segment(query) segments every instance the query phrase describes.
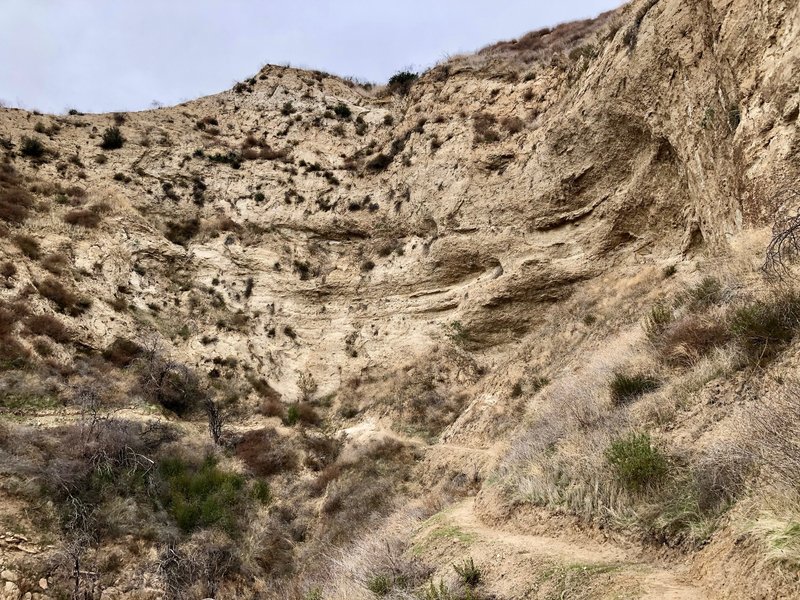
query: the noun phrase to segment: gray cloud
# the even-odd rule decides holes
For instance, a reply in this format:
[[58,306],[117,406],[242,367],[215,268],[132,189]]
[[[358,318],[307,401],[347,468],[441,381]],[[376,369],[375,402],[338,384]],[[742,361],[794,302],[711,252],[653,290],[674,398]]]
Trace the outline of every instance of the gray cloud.
[[563,0],[556,2],[521,0],[405,0],[399,3],[358,0],[283,2],[273,0],[0,0],[0,98],[10,105],[59,113],[72,106],[86,112],[146,109],[154,100],[167,104],[218,92],[257,71],[264,63],[290,64],[378,82],[385,81],[393,72],[405,67],[425,68],[448,55],[473,50],[500,39],[508,39],[540,27],[591,16],[619,5],[621,0]]

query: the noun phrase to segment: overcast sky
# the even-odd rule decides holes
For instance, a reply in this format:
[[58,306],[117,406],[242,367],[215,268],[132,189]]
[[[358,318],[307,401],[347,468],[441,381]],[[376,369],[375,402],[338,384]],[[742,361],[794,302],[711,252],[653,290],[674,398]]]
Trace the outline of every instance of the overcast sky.
[[501,39],[510,39],[534,29],[597,14],[620,5],[622,0],[247,0],[0,0],[0,99],[7,105],[60,113],[71,107],[87,112],[146,109],[155,101],[166,105],[225,90],[269,63],[313,68],[375,82],[385,82],[391,74],[403,68],[424,69],[450,54],[474,50]]

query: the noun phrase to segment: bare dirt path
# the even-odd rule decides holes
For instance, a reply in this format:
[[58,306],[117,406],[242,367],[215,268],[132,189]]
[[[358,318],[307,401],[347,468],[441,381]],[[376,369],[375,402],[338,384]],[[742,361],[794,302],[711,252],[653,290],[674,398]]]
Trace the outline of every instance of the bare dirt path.
[[[489,571],[487,581],[497,580],[496,590],[504,592],[503,597],[548,598],[638,598],[650,600],[701,600],[709,597],[703,591],[683,579],[680,567],[646,562],[634,550],[588,539],[578,541],[565,537],[530,535],[490,527],[480,521],[474,511],[474,499],[468,499],[445,511],[438,525],[443,530],[457,531],[462,540],[469,540],[469,553],[478,564],[486,565]],[[574,572],[589,574],[584,581],[574,576],[571,583],[565,575],[557,584],[550,581],[543,585],[543,579],[554,579],[553,573],[570,574]],[[546,565],[562,565],[558,567],[541,568]]]

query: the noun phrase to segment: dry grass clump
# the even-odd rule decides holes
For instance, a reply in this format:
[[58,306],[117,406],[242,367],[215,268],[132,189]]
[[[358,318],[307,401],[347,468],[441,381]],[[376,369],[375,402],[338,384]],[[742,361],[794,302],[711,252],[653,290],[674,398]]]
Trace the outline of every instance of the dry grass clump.
[[712,317],[703,315],[688,315],[668,325],[661,334],[657,341],[657,348],[660,354],[669,365],[688,366],[695,364],[705,356],[709,355],[715,348],[724,346],[730,339],[730,332],[724,323]]
[[69,258],[62,253],[50,253],[41,260],[41,266],[54,275],[62,275],[68,270],[69,264]]
[[614,405],[621,406],[634,401],[646,394],[656,390],[660,385],[660,381],[650,375],[642,373],[629,374],[618,372],[613,375],[609,384],[611,400]]
[[33,198],[29,192],[21,187],[22,180],[12,165],[6,162],[0,163],[0,220],[15,224],[24,222],[28,216],[33,204]]
[[575,48],[585,44],[590,40],[611,34],[616,30],[614,22],[618,11],[609,11],[598,16],[597,18],[561,24],[553,28],[546,28],[531,32],[515,40],[496,43],[481,50],[473,59],[480,58],[487,59],[496,56],[505,57],[515,63],[526,63],[551,59],[561,53],[568,53]]
[[60,311],[71,316],[79,316],[91,307],[91,301],[87,298],[81,297],[54,278],[50,277],[35,284],[37,289],[41,295],[54,303]]
[[691,366],[714,350],[730,344],[740,352],[745,364],[758,365],[774,359],[795,337],[800,328],[800,294],[793,289],[784,287],[770,287],[758,297],[736,297],[715,278],[706,276],[698,285],[690,288],[678,297],[679,306],[674,309],[662,304],[654,307],[644,325],[646,335],[662,359],[669,364],[680,366]]
[[236,456],[246,464],[249,471],[257,476],[262,477],[293,471],[298,467],[299,461],[298,454],[293,448],[290,440],[281,435],[272,427],[246,432],[235,445]]
[[72,332],[58,319],[50,315],[35,315],[28,317],[25,321],[25,325],[28,331],[35,335],[40,335],[48,337],[54,341],[62,344],[70,342],[73,336]]
[[399,487],[410,475],[410,469],[418,457],[413,448],[393,438],[386,438],[371,441],[362,446],[345,449],[337,461],[322,470],[310,487],[311,495],[323,495],[320,525],[322,538],[332,543],[336,543],[351,539],[358,531],[366,529],[388,513]]
[[320,471],[333,463],[338,457],[344,446],[344,441],[342,437],[333,437],[323,434],[311,434],[303,432],[302,440],[305,453],[303,462],[305,467],[313,471]]
[[30,236],[22,234],[18,234],[13,237],[13,241],[23,254],[32,260],[38,260],[41,255],[41,247],[38,240]]
[[101,210],[98,210],[95,206],[87,209],[78,209],[67,212],[63,217],[63,221],[68,224],[83,227],[89,229],[94,229],[99,225],[102,219]]
[[500,141],[501,137],[499,133],[495,128],[497,121],[496,117],[490,113],[480,112],[473,116],[473,127],[475,135],[475,143],[483,144],[496,142]]
[[[501,475],[508,493],[515,499],[573,514],[589,521],[598,521],[630,531],[633,527],[646,540],[671,545],[696,545],[707,539],[721,515],[743,490],[747,461],[739,460],[742,455],[726,446],[712,451],[687,451],[669,445],[649,432],[636,418],[626,402],[606,404],[597,374],[588,373],[582,380],[557,381],[543,391],[545,404],[513,443],[501,467]],[[639,393],[643,390],[638,377],[627,377],[619,385],[621,391]]]
[[103,357],[109,362],[118,367],[123,368],[128,367],[144,354],[145,350],[142,346],[133,341],[123,337],[117,337],[103,352]]

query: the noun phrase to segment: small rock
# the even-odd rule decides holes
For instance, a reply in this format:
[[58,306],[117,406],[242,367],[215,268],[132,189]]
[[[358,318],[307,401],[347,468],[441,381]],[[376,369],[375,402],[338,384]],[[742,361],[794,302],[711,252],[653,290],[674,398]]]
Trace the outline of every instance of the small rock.
[[48,588],[48,583],[46,578],[41,578],[38,583],[39,587],[43,590],[49,589]]
[[4,588],[4,592],[7,597],[18,597],[19,591],[20,591],[17,585],[10,581],[6,581]]
[[18,582],[18,575],[11,571],[6,569],[0,572],[0,578],[7,581],[14,582]]

